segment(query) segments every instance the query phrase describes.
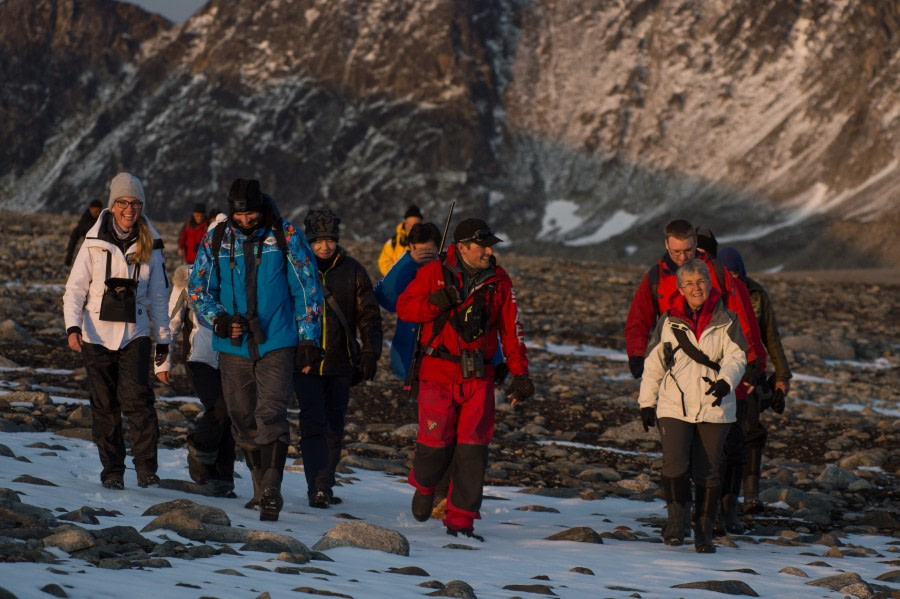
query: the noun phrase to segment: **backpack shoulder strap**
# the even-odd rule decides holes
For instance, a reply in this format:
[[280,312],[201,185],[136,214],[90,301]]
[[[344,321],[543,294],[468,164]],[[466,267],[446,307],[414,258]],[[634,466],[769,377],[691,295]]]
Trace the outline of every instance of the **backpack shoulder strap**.
[[288,259],[288,252],[286,238],[284,232],[283,224],[284,222],[282,218],[276,217],[275,222],[272,226],[273,234],[280,249],[283,255],[283,268],[286,272]]
[[718,373],[720,369],[720,365],[712,360],[700,349],[691,342],[687,336],[686,332],[682,328],[672,325],[671,329],[682,350],[693,360],[713,370]]
[[218,255],[221,248],[223,238],[225,230],[226,221],[222,221],[216,225],[213,231],[213,234],[210,245],[214,267],[216,269],[217,277],[220,279]]

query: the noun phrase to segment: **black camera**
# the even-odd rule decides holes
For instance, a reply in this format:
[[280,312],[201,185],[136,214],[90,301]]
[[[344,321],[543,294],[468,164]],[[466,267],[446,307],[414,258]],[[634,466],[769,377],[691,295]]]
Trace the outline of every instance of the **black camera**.
[[[231,320],[232,325],[237,324],[241,326],[242,331],[247,331],[247,322],[245,318],[239,314],[235,314]],[[231,337],[231,344],[234,346],[241,346],[243,338],[241,336],[237,337]]]
[[478,378],[484,378],[485,374],[484,363],[483,350],[479,349],[470,350],[462,349],[460,357],[460,361],[463,379]]

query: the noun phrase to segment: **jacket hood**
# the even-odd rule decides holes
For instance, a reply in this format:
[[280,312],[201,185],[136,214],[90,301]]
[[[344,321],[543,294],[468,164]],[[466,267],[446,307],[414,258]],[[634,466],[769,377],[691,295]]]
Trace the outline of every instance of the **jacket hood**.
[[741,280],[746,281],[747,275],[745,265],[742,256],[738,250],[730,246],[726,246],[718,251],[718,259],[729,271],[737,273]]

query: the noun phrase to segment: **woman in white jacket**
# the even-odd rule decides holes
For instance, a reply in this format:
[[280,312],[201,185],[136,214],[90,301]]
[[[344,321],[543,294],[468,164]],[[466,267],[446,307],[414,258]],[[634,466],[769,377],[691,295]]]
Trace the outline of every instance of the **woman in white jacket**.
[[165,270],[162,239],[141,211],[146,197],[139,179],[127,173],[119,173],[111,180],[108,206],[88,233],[75,260],[67,282],[63,302],[68,344],[71,349],[82,354],[90,387],[93,440],[97,446],[102,466],[101,481],[105,488],[123,489],[126,451],[122,427],[122,415],[127,416],[138,486],[157,486],[157,445],[159,433],[154,394],[149,381],[151,354],[151,329],[156,342],[155,368],[161,381],[168,384],[168,373],[164,368],[170,337],[167,305],[169,283]]
[[672,307],[658,323],[648,345],[639,398],[641,418],[645,431],[658,422],[663,453],[662,480],[667,503],[668,519],[662,535],[667,545],[682,545],[691,493],[690,480],[694,480],[697,506],[695,522],[695,550],[701,553],[716,552],[712,540],[712,528],[719,500],[719,466],[728,430],[736,418],[736,402],[733,390],[742,378],[746,365],[746,345],[737,316],[725,308],[718,291],[710,285],[709,273],[704,261],[693,259],[681,266],[676,273],[679,297],[673,296],[670,303]]

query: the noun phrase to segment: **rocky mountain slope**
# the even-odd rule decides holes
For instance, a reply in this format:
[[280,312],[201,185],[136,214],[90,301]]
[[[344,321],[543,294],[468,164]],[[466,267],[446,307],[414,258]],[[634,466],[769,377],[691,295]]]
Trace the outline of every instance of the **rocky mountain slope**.
[[898,96],[900,0],[743,0],[739,2],[638,0],[601,3],[450,0],[346,2],[307,0],[213,0],[181,26],[111,0],[7,0],[0,5],[0,72],[9,83],[0,90],[5,146],[0,152],[0,206],[19,211],[79,211],[88,198],[103,196],[106,181],[120,168],[146,179],[151,214],[174,221],[195,201],[223,204],[228,183],[236,176],[257,176],[291,217],[326,203],[337,207],[356,238],[385,239],[407,203],[418,202],[435,221],[453,198],[460,212],[484,214],[523,250],[644,263],[659,253],[659,226],[676,214],[712,227],[723,241],[739,241],[750,262],[761,267],[824,267],[897,264],[900,249],[895,231],[900,224],[900,116]]

